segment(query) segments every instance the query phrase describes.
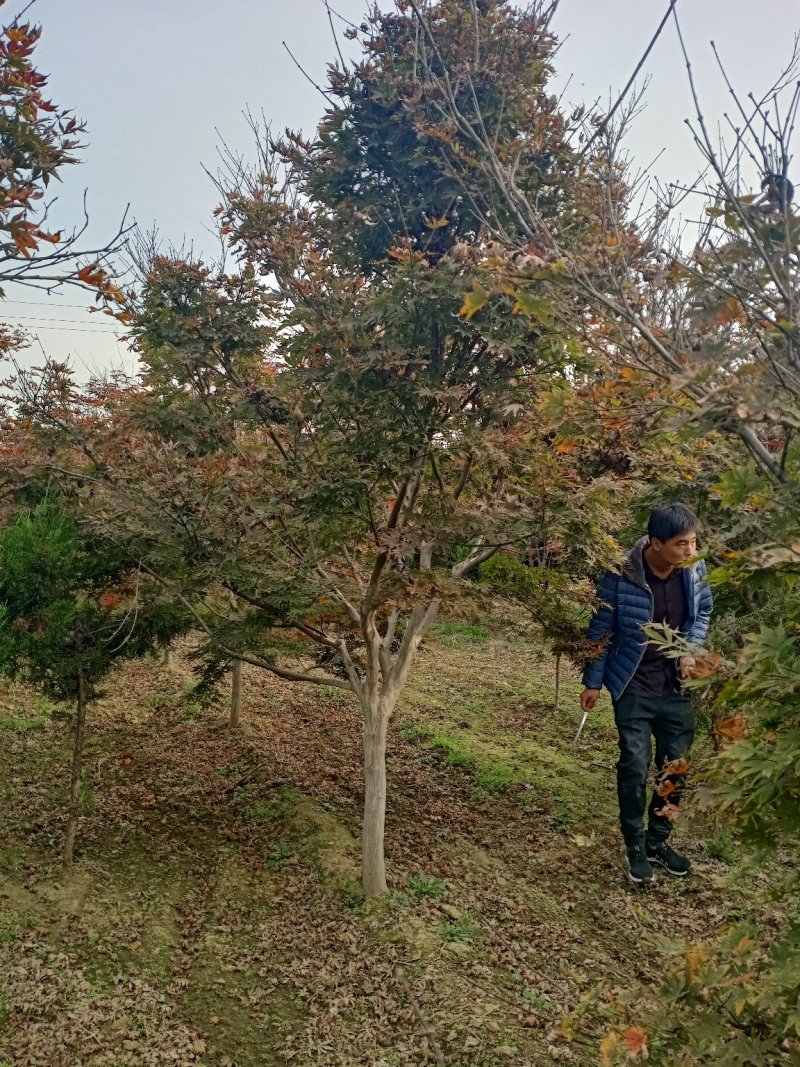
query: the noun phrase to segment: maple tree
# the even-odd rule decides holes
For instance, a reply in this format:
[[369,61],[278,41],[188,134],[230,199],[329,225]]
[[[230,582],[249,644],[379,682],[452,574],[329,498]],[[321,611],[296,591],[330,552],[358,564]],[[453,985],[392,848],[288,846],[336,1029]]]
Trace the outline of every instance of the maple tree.
[[12,282],[51,290],[66,283],[96,292],[97,299],[114,315],[124,314],[120,307],[124,295],[113,279],[109,258],[121,248],[125,233],[124,223],[110,242],[102,247],[81,247],[88,220],[72,232],[52,229],[48,220],[51,204],[44,199],[65,168],[77,163],[85,126],[71,111],[52,102],[45,94],[48,77],[35,67],[34,53],[43,30],[18,16],[0,30],[0,135],[3,165],[0,169],[0,286]]
[[[220,225],[241,262],[238,275],[165,256],[152,259],[132,321],[144,365],[141,381],[77,389],[64,368],[55,368],[44,390],[35,374],[20,380],[28,449],[55,477],[85,479],[92,489],[80,503],[80,522],[124,550],[190,613],[207,639],[207,669],[213,674],[240,659],[284,678],[350,690],[363,708],[365,783],[363,874],[368,895],[385,891],[386,730],[418,649],[443,600],[452,603],[475,590],[466,579],[504,545],[553,538],[580,545],[587,565],[607,565],[619,548],[606,534],[625,473],[608,440],[619,432],[613,421],[578,446],[561,440],[546,409],[552,390],[591,380],[594,366],[566,330],[554,328],[546,301],[524,301],[511,291],[490,309],[474,299],[495,253],[470,202],[455,202],[438,129],[415,122],[414,20],[402,10],[367,18],[362,63],[330,74],[331,107],[312,142],[291,134],[278,144],[262,138],[259,165],[250,170],[234,162],[221,178]],[[515,145],[522,114],[539,117],[540,143],[521,168],[554,215],[570,209],[570,185],[558,186],[559,167],[568,177],[571,157],[561,141],[562,124],[545,89],[553,41],[545,23],[502,4],[486,8],[487,59],[508,92],[498,97],[496,79],[487,79],[480,96],[497,111],[498,140]],[[441,46],[467,69],[473,63],[474,35],[459,3],[439,5]]]

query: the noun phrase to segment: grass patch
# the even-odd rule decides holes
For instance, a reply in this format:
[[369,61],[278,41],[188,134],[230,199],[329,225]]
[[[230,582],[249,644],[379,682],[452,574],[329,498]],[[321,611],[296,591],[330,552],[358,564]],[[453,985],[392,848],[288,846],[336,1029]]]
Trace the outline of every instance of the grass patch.
[[[568,746],[572,722],[559,722],[566,736],[551,736],[548,722],[532,736],[514,737],[510,731],[496,729],[490,734],[482,722],[474,721],[469,730],[464,729],[465,720],[456,719],[465,709],[457,704],[451,708],[446,727],[434,730],[423,723],[405,722],[400,730],[400,737],[441,754],[446,764],[468,774],[475,788],[486,795],[518,790],[522,805],[546,813],[552,828],[557,831],[568,829],[581,819],[585,819],[585,790],[593,788],[603,777],[597,770],[577,767],[577,759]],[[614,815],[614,796],[607,790],[598,791],[598,812],[593,811],[589,821],[603,822]]]
[[[376,1055],[365,1043],[362,976],[372,983],[386,972],[386,959],[398,954],[427,1015],[447,1003],[451,1030],[441,1033],[448,1063],[485,1067],[552,1062],[547,1031],[566,1005],[594,996],[590,1025],[612,1011],[590,987],[595,974],[614,973],[613,1023],[621,1025],[617,995],[636,997],[648,973],[657,981],[665,899],[637,899],[635,923],[605,900],[619,881],[618,863],[605,856],[606,843],[616,838],[613,723],[607,703],[594,715],[577,750],[571,746],[579,715],[573,693],[581,686],[562,663],[562,706],[552,711],[552,659],[524,620],[512,618],[502,631],[460,623],[438,624],[443,634],[420,661],[393,728],[395,770],[415,787],[397,795],[389,826],[391,893],[366,902],[358,883],[360,856],[358,795],[303,770],[293,752],[275,748],[288,765],[266,768],[262,756],[275,718],[291,739],[295,712],[307,718],[307,700],[262,691],[269,715],[255,715],[252,735],[232,740],[217,728],[222,704],[202,705],[207,729],[176,730],[175,746],[152,742],[140,721],[175,721],[198,699],[177,679],[145,675],[92,735],[92,755],[113,773],[95,774],[98,808],[83,827],[88,892],[67,897],[52,887],[56,804],[48,783],[62,781],[67,731],[58,725],[23,741],[0,733],[0,767],[13,762],[17,783],[0,788],[0,869],[13,914],[0,920],[0,955],[7,959],[27,939],[83,969],[92,995],[112,1000],[134,980],[169,994],[174,1025],[189,1026],[207,1046],[201,1061],[251,1067],[299,1059],[309,1036],[331,1038],[323,1059],[370,1064]],[[699,899],[672,887],[667,907],[681,920],[720,900],[728,919],[732,894],[743,918],[758,917],[765,884],[732,863],[720,892],[709,885]],[[141,744],[143,789],[165,765],[158,793],[181,814],[173,821],[139,813],[133,772],[115,772],[118,756]],[[130,1029],[145,1056],[160,1055],[148,1041],[173,1024],[152,1005],[139,1016],[133,1004]],[[736,862],[737,839],[710,826],[706,855]],[[10,1013],[0,1044],[0,1067],[24,1035],[27,1019]],[[1,714],[52,719],[21,689]],[[482,977],[465,997],[462,980],[465,962],[480,956]],[[338,690],[314,690],[327,712],[353,697]],[[353,715],[341,718],[353,754],[359,742]],[[308,1011],[305,991],[322,1010],[323,1030]],[[121,783],[122,818],[106,818]],[[431,820],[419,816],[425,796],[436,793]],[[379,1050],[388,1067],[402,1059],[388,1046]],[[353,971],[341,962],[348,945],[353,947]],[[71,1005],[55,1006],[67,1027]],[[516,1006],[506,996],[512,986],[522,993]],[[45,1048],[41,1062],[55,1062],[58,1053]],[[316,750],[331,741],[327,722]],[[437,984],[426,981],[432,963],[437,967]],[[597,842],[590,854],[574,850],[587,842]],[[316,1029],[290,1040],[309,1021]],[[587,1045],[582,1063],[598,1062]],[[107,1035],[98,1029],[90,1034],[101,1045]],[[519,1007],[531,1018],[518,1027]]]
[[203,707],[201,703],[196,701],[189,701],[181,707],[176,717],[179,722],[196,722],[200,720],[203,715]]
[[26,929],[31,925],[31,921],[26,919],[14,911],[6,910],[0,914],[0,946],[8,945],[14,942],[22,930]]
[[706,844],[706,851],[709,856],[729,866],[734,866],[740,856],[735,836],[728,830],[724,830],[708,840]]
[[436,735],[430,738],[428,747],[441,750],[445,756],[445,761],[449,766],[471,769],[475,768],[477,760],[474,754],[463,744],[459,738],[454,738],[447,735]]
[[472,916],[467,912],[456,922],[441,923],[438,928],[439,938],[445,943],[461,943],[474,944],[480,939],[480,929]]
[[489,631],[485,628],[472,623],[460,621],[438,622],[430,627],[429,634],[435,638],[437,642],[451,648],[461,647],[467,645],[484,643],[490,636]]
[[480,744],[471,739],[467,742],[460,737],[455,737],[445,734],[436,734],[427,738],[427,747],[438,750],[444,754],[445,762],[450,766],[463,769],[469,772],[477,788],[485,792],[494,793],[523,784],[526,780],[525,775],[518,767],[480,750]]
[[529,1003],[541,1014],[546,1015],[553,1012],[553,1004],[549,999],[533,989],[525,988],[522,994],[523,998]]
[[238,819],[245,822],[264,822],[277,820],[282,814],[281,810],[274,802],[259,794],[259,783],[250,782],[235,789],[231,801],[231,805],[234,809]]
[[269,854],[267,860],[268,867],[272,870],[277,870],[281,865],[294,856],[294,851],[291,845],[285,841],[279,841],[273,848]]
[[25,735],[43,729],[48,721],[45,716],[40,714],[33,717],[24,717],[13,714],[0,717],[0,730],[18,735]]
[[408,891],[418,896],[427,898],[438,899],[444,897],[445,885],[443,880],[423,874],[409,876],[405,882],[405,886]]
[[240,759],[233,763],[221,765],[214,770],[214,777],[226,779],[230,779],[241,778],[246,768],[246,760]]
[[475,784],[485,792],[493,793],[502,791],[518,784],[518,774],[513,768],[500,764],[494,765],[483,765],[477,767],[474,774]]
[[144,701],[145,707],[149,708],[155,711],[161,711],[172,708],[181,698],[178,694],[171,692],[158,691],[147,696]]
[[281,811],[266,799],[260,798],[240,813],[240,818],[248,822],[259,822],[274,821],[281,816]]
[[21,844],[16,842],[12,842],[6,845],[0,846],[0,870],[4,870],[10,873],[14,873],[21,869],[25,857],[25,853]]
[[345,906],[352,912],[359,912],[364,908],[366,901],[362,888],[358,883],[352,882],[342,882],[336,888]]
[[435,731],[430,727],[420,724],[407,723],[401,726],[398,730],[398,735],[403,741],[410,742],[428,740],[435,735]]

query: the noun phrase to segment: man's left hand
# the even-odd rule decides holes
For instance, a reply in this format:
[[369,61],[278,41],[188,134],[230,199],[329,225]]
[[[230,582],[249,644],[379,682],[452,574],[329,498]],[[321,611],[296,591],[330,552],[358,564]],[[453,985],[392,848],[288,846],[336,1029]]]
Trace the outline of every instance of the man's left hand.
[[697,662],[696,658],[692,656],[682,656],[678,662],[678,671],[681,678],[690,679],[693,677],[693,670],[696,666]]

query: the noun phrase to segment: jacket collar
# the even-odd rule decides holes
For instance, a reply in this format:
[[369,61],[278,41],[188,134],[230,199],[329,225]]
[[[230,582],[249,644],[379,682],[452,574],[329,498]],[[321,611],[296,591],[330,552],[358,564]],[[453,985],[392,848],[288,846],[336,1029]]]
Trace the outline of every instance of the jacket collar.
[[[637,541],[627,555],[622,571],[623,575],[635,584],[648,589],[643,553],[649,542],[649,538],[645,536]],[[691,581],[695,576],[696,563],[682,569],[685,583]]]
[[645,569],[643,556],[643,552],[649,542],[649,538],[646,536],[639,539],[634,545],[628,554],[623,569],[623,573],[629,580],[638,585],[647,588]]

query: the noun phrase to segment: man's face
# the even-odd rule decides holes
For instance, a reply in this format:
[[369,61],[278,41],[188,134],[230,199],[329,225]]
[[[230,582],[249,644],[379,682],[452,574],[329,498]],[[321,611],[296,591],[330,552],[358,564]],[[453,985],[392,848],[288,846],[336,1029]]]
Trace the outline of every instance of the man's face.
[[679,534],[665,541],[653,537],[651,544],[660,561],[667,566],[682,566],[697,555],[697,534],[693,531]]

